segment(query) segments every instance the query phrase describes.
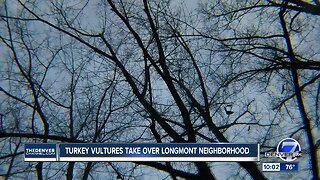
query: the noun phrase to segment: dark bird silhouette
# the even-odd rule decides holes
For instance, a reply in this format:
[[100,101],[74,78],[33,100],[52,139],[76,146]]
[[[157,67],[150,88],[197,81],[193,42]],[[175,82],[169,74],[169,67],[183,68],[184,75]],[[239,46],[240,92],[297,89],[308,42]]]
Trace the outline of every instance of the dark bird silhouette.
[[282,87],[281,95],[282,94],[283,94],[286,89],[285,83]]
[[230,107],[229,111],[225,106],[224,109],[226,114],[229,115],[233,114],[234,112],[231,110],[231,105],[226,106],[229,107]]

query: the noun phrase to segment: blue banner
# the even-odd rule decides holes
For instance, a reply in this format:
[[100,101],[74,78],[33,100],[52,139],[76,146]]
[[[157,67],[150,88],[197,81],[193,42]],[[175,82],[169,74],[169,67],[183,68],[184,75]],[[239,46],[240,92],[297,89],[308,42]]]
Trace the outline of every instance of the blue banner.
[[166,144],[162,143],[146,144],[110,144],[88,143],[52,144],[41,143],[37,144],[25,144],[25,161],[120,161],[124,162],[129,161],[235,161],[233,162],[242,161],[259,161],[259,144],[243,144],[221,143],[200,144],[194,143],[174,143]]
[[59,144],[59,160],[62,161],[259,161],[259,144],[234,144],[228,143],[192,144],[165,144],[159,143],[157,144]]
[[280,166],[280,170],[283,171],[298,171],[298,163],[281,163]]
[[25,144],[24,154],[25,156],[25,161],[56,161],[57,159],[57,157],[56,144],[40,143],[36,143],[32,144]]

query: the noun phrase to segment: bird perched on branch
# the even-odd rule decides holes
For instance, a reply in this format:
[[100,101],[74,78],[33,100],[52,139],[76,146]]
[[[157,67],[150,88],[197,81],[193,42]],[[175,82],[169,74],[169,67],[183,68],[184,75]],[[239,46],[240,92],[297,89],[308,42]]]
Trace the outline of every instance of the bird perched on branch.
[[231,109],[232,107],[232,105],[226,105],[228,106],[224,107],[225,113],[228,115],[230,115],[234,113]]

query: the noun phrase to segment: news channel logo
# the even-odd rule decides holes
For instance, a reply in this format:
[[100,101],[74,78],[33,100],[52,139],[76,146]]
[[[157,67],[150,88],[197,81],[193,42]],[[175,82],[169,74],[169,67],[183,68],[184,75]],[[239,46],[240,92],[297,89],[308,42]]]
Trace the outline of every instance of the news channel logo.
[[277,146],[277,152],[265,152],[265,157],[278,157],[284,161],[289,162],[291,162],[302,156],[301,153],[301,147],[299,143],[295,139],[291,138],[285,138],[280,141]]

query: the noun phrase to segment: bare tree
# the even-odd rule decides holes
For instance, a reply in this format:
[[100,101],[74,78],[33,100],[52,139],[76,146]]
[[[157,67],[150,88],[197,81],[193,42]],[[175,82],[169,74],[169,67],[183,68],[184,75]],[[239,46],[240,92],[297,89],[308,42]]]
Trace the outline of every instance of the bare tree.
[[[310,163],[310,168],[314,179],[319,179],[319,168],[315,138],[317,135],[319,118],[317,114],[318,108],[318,87],[320,63],[319,62],[319,49],[315,44],[320,39],[316,36],[319,32],[316,23],[319,18],[319,2],[287,1],[282,2],[272,1],[256,1],[239,3],[231,2],[220,2],[208,4],[202,8],[202,14],[208,19],[207,23],[222,27],[217,36],[213,34],[218,32],[213,29],[211,33],[205,30],[197,32],[195,35],[207,38],[215,42],[220,42],[219,49],[224,49],[226,55],[231,56],[225,61],[234,66],[241,66],[241,69],[235,68],[232,76],[228,77],[225,82],[225,86],[233,86],[238,83],[244,83],[243,88],[247,91],[245,87],[262,86],[259,93],[265,93],[270,100],[269,105],[265,104],[272,114],[274,122],[282,127],[282,133],[278,133],[279,126],[270,126],[261,144],[265,146],[266,150],[273,146],[275,150],[277,142],[271,137],[294,137],[304,143],[304,147],[308,147],[305,151]],[[217,50],[215,47],[211,50]],[[303,136],[305,134],[306,142]]]
[[[290,136],[301,140],[302,132],[306,132],[308,150],[312,164],[314,178],[318,177],[315,143],[312,124],[307,122],[317,122],[318,116],[313,117],[312,103],[318,90],[315,84],[319,78],[318,48],[314,47],[311,52],[305,52],[309,38],[315,34],[316,29],[309,24],[301,24],[301,18],[310,18],[312,22],[317,20],[319,4],[296,1],[281,3],[271,1],[261,2],[249,2],[219,1],[206,4],[190,11],[182,5],[176,5],[177,1],[125,1],[121,0],[81,1],[18,1],[5,1],[1,6],[0,16],[1,60],[0,108],[1,118],[0,136],[1,144],[1,175],[7,178],[15,177],[60,178],[97,178],[105,176],[123,179],[151,176],[152,172],[159,178],[212,179],[221,177],[219,164],[211,162],[138,162],[126,163],[104,162],[34,163],[22,163],[23,144],[29,142],[86,142],[101,143],[120,142],[129,143],[136,142],[179,143],[240,142],[261,143],[264,151],[274,150],[279,138]],[[229,168],[230,176],[250,177],[256,179],[267,179],[257,164],[252,162],[224,163]],[[296,96],[298,106],[294,105]],[[301,112],[301,119],[296,113]]]

